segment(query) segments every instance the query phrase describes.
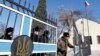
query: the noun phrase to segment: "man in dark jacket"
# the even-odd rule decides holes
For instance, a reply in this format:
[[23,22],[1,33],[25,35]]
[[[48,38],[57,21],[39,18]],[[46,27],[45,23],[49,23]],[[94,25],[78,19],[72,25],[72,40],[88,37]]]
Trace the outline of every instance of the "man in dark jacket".
[[[39,40],[40,36],[39,38],[40,27],[36,26],[36,27],[32,29],[31,37],[29,38],[33,41],[31,42],[40,42],[40,38]],[[38,53],[35,53],[30,56],[40,56],[42,54]]]
[[13,35],[13,29],[14,28],[10,27],[5,30],[5,34],[2,36],[0,38],[3,39],[11,40]]
[[40,41],[39,37],[40,39],[39,35],[40,29],[37,25],[36,27],[32,29],[31,38],[32,41],[36,42],[40,42]]
[[[47,30],[46,29],[40,38],[40,42],[45,43],[49,43],[50,39],[49,38],[49,31]],[[47,56],[49,54],[43,53],[41,53],[41,56]]]
[[49,31],[47,30],[45,30],[40,39],[41,42],[45,43],[49,43],[50,39],[49,38]]
[[57,56],[66,56],[67,52],[67,47],[74,48],[74,46],[70,44],[68,40],[70,36],[68,32],[64,32],[62,37],[58,40],[57,45]]

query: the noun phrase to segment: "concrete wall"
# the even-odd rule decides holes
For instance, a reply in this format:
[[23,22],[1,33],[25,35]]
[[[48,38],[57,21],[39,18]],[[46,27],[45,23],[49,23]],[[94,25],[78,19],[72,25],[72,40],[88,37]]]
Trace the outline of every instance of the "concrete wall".
[[[90,35],[92,38],[92,42],[91,49],[92,53],[94,56],[98,54],[100,55],[99,53],[100,51],[100,44],[98,44],[97,38],[98,34],[100,37],[100,24],[97,23],[93,21],[89,20],[88,19],[89,27],[89,31]],[[83,34],[83,25],[81,21],[83,20],[81,19],[80,19],[76,21],[76,25],[80,34]],[[88,30],[87,25],[87,21],[88,20],[84,19],[84,35],[87,36],[88,36]],[[83,39],[85,38],[81,38]],[[84,41],[85,40],[83,40],[83,41]]]

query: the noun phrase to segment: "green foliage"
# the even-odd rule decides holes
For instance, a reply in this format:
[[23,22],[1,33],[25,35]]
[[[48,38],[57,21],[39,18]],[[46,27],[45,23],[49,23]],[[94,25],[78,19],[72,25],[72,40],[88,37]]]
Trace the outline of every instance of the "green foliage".
[[46,0],[39,0],[38,6],[35,13],[35,16],[39,18],[46,18],[47,17],[46,4]]

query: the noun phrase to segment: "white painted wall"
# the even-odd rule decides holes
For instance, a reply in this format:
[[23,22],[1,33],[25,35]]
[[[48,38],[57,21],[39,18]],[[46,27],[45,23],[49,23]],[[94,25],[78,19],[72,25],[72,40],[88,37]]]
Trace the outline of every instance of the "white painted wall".
[[[100,37],[100,24],[97,23],[93,21],[89,20],[88,19],[89,27],[90,35],[92,38],[92,42],[93,44],[91,46],[92,54],[94,54],[94,56],[96,56],[98,53],[100,56],[99,51],[100,53],[100,44],[98,44],[97,39],[98,34]],[[80,19],[76,21],[76,25],[78,29],[79,33],[81,33],[82,35],[83,31],[83,24],[81,23],[82,19]],[[87,25],[87,21],[84,17],[84,35],[87,36],[88,36],[88,30]]]

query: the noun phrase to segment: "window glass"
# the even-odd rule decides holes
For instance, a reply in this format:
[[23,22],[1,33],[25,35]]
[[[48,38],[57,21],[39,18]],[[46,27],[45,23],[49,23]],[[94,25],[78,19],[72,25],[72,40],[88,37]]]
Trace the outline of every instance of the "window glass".
[[[21,26],[22,15],[19,14],[9,10],[2,7],[0,7],[1,8],[3,8],[0,16],[0,39],[3,39],[10,40],[14,38],[19,35]],[[1,10],[1,9],[0,8],[0,10]],[[5,14],[5,12],[6,12],[6,13]]]
[[49,26],[48,25],[46,29],[50,31],[50,33],[49,37],[50,41],[48,42],[52,43],[56,43],[56,28]]
[[[33,19],[32,21],[32,25],[31,29],[32,27],[31,33],[31,37],[32,41],[38,42],[49,43],[56,43],[56,28],[54,28],[54,27],[47,24],[45,24],[39,21],[37,21]],[[37,34],[38,32],[38,36]]]
[[99,45],[100,43],[100,36],[97,36],[97,39]]
[[[10,11],[4,8],[3,9],[0,16],[0,22],[4,24],[6,26],[8,16],[9,12]],[[5,14],[5,12],[6,12],[6,13]]]
[[13,27],[15,22],[16,17],[16,13],[11,11],[8,19],[8,23],[7,27]]
[[16,38],[14,37],[19,36],[21,27],[22,15],[18,14],[17,14],[17,19],[15,24],[13,37]]
[[3,0],[0,0],[0,4],[3,3]]
[[57,32],[56,34],[56,28],[53,28],[52,26],[52,35],[53,43],[57,44],[56,43],[56,39],[57,35],[56,37]]
[[90,36],[85,36],[84,39],[87,44],[92,44],[92,37]]
[[[32,25],[31,29],[32,27],[31,36],[32,41],[39,42],[43,41],[38,38],[42,37],[41,34],[42,36],[44,29],[45,31],[45,24],[42,23],[33,19],[32,21]],[[35,34],[34,35],[34,33],[35,33]],[[43,37],[43,39],[44,39],[44,38]]]

